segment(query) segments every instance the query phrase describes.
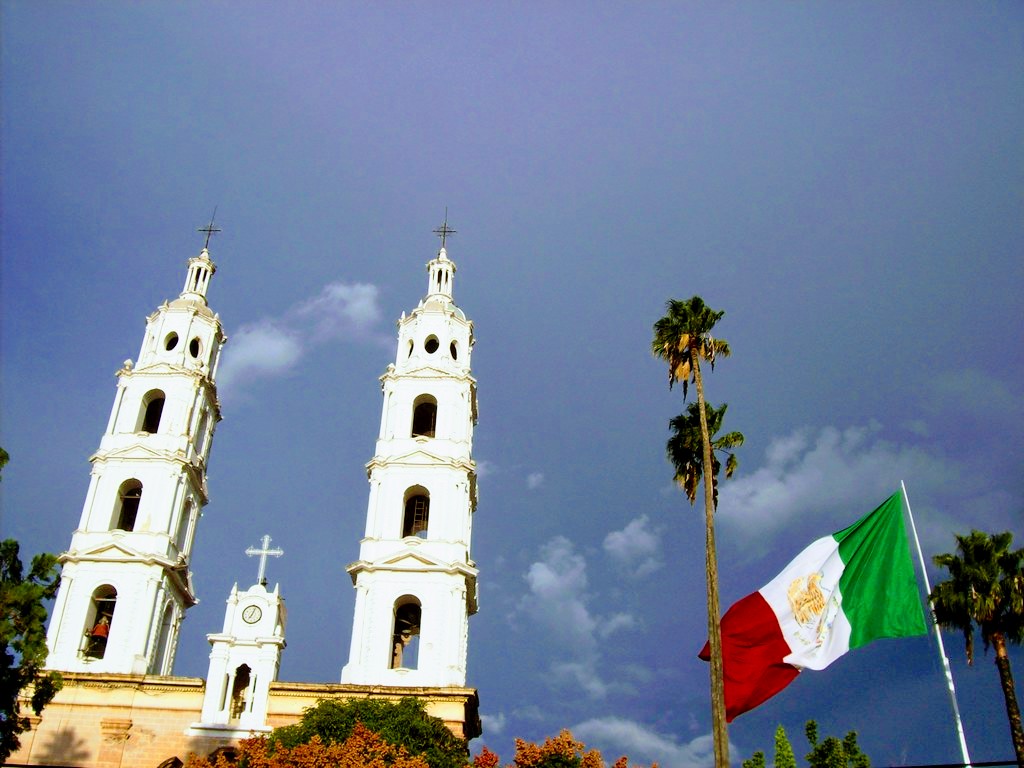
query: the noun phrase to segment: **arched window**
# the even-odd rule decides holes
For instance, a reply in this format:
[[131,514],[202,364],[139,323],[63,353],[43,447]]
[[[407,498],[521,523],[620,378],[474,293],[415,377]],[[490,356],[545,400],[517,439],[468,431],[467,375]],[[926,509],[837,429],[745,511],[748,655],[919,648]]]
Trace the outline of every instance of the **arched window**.
[[116,589],[109,585],[102,585],[93,591],[85,629],[85,645],[83,651],[85,657],[100,659],[104,658],[116,604],[117,594]]
[[234,683],[232,687],[231,700],[230,721],[237,721],[246,710],[249,703],[248,698],[248,692],[250,684],[251,670],[248,665],[242,664],[235,670]]
[[196,452],[201,456],[203,455],[206,447],[207,439],[207,433],[209,425],[209,411],[204,410],[198,424],[194,437],[194,444]]
[[411,595],[405,595],[397,600],[395,604],[390,669],[418,669],[418,644],[421,622],[421,606],[419,601]]
[[416,487],[407,491],[403,521],[402,537],[416,536],[426,539],[429,519],[429,496],[427,491],[421,487]]
[[146,394],[143,400],[143,404],[144,410],[141,427],[141,431],[153,434],[158,432],[165,400],[165,396],[163,392],[159,390],[154,390]]
[[193,507],[193,502],[189,499],[184,506],[178,521],[178,525],[175,534],[175,544],[179,554],[183,554],[186,548],[187,538],[189,530]]
[[411,432],[413,437],[423,436],[431,438],[435,436],[437,409],[437,402],[435,398],[429,395],[422,395],[414,401],[412,428]]
[[135,526],[142,493],[142,483],[133,479],[123,483],[119,491],[118,508],[116,515],[116,521],[115,528],[126,531],[133,531]]
[[170,674],[171,638],[174,616],[173,606],[169,603],[164,610],[152,663],[149,670],[150,674],[164,675]]

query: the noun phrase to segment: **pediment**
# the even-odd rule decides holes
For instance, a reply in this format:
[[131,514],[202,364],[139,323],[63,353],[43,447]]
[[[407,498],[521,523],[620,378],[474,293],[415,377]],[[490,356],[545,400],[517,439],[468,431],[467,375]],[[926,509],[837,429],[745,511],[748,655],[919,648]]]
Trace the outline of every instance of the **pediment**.
[[[426,467],[447,466],[466,469],[468,472],[473,470],[472,464],[461,458],[441,455],[422,448],[417,448],[402,454],[391,456],[376,456],[365,466],[369,470],[374,467],[397,466],[421,466]],[[425,438],[424,443],[429,442]]]
[[89,548],[78,550],[72,555],[76,559],[100,559],[109,560],[129,558],[142,558],[144,554],[120,541],[108,541]]
[[101,460],[122,459],[165,459],[168,455],[168,451],[159,451],[141,443],[133,443],[133,444],[115,448],[104,452],[98,452],[92,456],[92,460],[103,459]]

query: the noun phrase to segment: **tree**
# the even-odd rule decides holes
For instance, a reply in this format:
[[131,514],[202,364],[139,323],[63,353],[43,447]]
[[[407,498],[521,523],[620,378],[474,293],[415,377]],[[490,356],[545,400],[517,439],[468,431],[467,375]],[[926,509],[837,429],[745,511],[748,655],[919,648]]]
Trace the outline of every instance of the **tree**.
[[[691,503],[695,503],[698,485],[703,475],[703,437],[700,427],[700,416],[697,403],[690,403],[686,412],[675,417],[670,422],[671,436],[666,444],[667,455],[676,470],[675,480],[684,490]],[[735,455],[728,450],[743,445],[744,439],[742,433],[734,431],[716,439],[728,407],[725,403],[717,411],[711,403],[705,403],[706,417],[712,452],[712,478],[713,500],[716,507],[718,496],[718,476],[722,466],[717,454],[720,450],[728,454],[726,462],[726,478],[731,477],[738,463]]]
[[718,587],[717,558],[714,534],[715,499],[712,482],[707,482],[707,478],[714,477],[712,451],[708,426],[700,364],[706,360],[713,370],[716,358],[728,356],[731,350],[725,340],[712,338],[711,332],[725,312],[710,309],[698,295],[688,300],[669,300],[666,305],[666,314],[655,323],[652,350],[655,356],[667,362],[670,390],[677,381],[682,381],[685,401],[690,381],[695,384],[702,442],[702,461],[705,495],[706,549],[706,583],[708,610],[708,630],[711,660],[711,688],[713,729],[716,763],[719,768],[729,768],[728,739],[724,698],[724,681]]
[[[831,736],[819,741],[817,722],[810,720],[805,724],[805,734],[812,750],[805,757],[810,768],[871,768],[870,760],[859,748],[856,732],[850,730],[842,740]],[[773,768],[796,768],[797,764],[794,751],[783,726],[779,724],[774,735],[774,759]],[[743,768],[765,768],[765,753],[757,750],[749,760],[743,761]]]
[[830,736],[819,742],[817,724],[813,719],[805,724],[805,734],[812,749],[806,757],[810,768],[871,768],[870,759],[860,750],[855,731],[849,731],[842,740]]
[[410,756],[405,748],[393,746],[361,724],[356,723],[351,734],[341,743],[326,744],[315,734],[308,742],[289,747],[279,745],[271,753],[269,739],[262,737],[244,739],[240,742],[236,755],[232,758],[222,752],[211,758],[191,755],[185,765],[189,768],[429,768],[429,763],[420,756]]
[[[46,627],[47,612],[44,602],[54,597],[59,585],[58,563],[55,556],[48,554],[36,555],[32,560],[28,575],[24,574],[17,541],[10,539],[0,542],[0,765],[19,747],[19,735],[30,727],[29,718],[21,715],[19,695],[31,686],[30,706],[37,717],[61,687],[61,679],[58,673],[41,671],[47,658]],[[0,471],[8,460],[8,453],[0,447]]]
[[943,628],[960,630],[964,635],[968,664],[973,663],[975,630],[979,630],[986,650],[993,646],[1005,701],[1013,743],[1018,763],[1024,766],[1024,735],[1006,643],[1020,644],[1024,638],[1024,548],[1011,551],[1012,536],[1010,532],[991,534],[973,530],[968,536],[955,535],[959,554],[947,553],[933,557],[933,563],[950,571],[950,579],[936,585],[930,596],[936,622]]
[[392,746],[405,748],[410,756],[421,756],[431,768],[464,768],[468,758],[468,748],[465,740],[455,736],[442,720],[428,715],[422,702],[412,697],[406,697],[397,702],[377,699],[363,699],[344,701],[324,700],[305,710],[299,722],[293,725],[275,729],[269,737],[268,748],[273,755],[281,748],[290,749],[309,742],[316,736],[324,745],[343,743],[350,738],[360,723]]
[[792,746],[781,723],[776,730],[774,738],[774,760],[773,764],[774,768],[796,768],[796,758]]

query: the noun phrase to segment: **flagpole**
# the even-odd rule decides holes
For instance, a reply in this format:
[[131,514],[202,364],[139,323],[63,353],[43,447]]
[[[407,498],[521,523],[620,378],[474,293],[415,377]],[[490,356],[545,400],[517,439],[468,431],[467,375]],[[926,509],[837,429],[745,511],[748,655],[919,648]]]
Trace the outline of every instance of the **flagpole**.
[[929,609],[931,613],[940,655],[945,675],[955,720],[958,737],[964,763],[969,768],[971,763],[955,691],[953,678],[949,661],[945,651],[940,629],[935,617],[934,607],[930,599],[931,589],[926,570],[926,566],[904,482],[901,479],[901,490],[908,515],[926,589],[929,596]]

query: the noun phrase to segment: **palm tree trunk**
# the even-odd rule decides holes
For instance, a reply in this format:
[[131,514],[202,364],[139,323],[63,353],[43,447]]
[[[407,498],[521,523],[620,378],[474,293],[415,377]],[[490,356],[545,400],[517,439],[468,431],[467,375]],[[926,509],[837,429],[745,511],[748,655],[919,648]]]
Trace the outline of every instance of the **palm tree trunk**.
[[1013,676],[1003,633],[999,632],[993,634],[991,638],[992,644],[995,649],[995,661],[999,674],[1005,700],[1008,718],[1017,761],[1019,766],[1024,766],[1024,733],[1020,711],[1016,697]]
[[724,675],[720,621],[721,613],[719,604],[717,558],[714,529],[714,519],[715,505],[714,501],[711,447],[705,410],[704,393],[698,358],[694,354],[692,361],[700,414],[700,421],[703,445],[703,481],[705,493],[706,531],[706,580],[708,615],[708,632],[710,648],[712,715],[716,768],[729,768],[730,764],[724,693]]

